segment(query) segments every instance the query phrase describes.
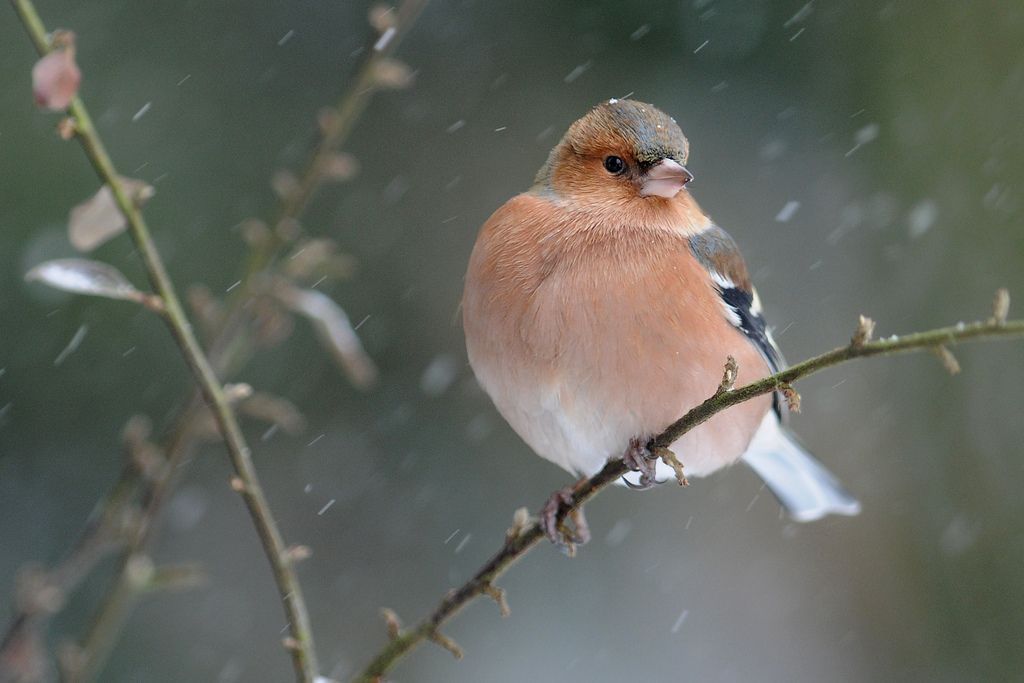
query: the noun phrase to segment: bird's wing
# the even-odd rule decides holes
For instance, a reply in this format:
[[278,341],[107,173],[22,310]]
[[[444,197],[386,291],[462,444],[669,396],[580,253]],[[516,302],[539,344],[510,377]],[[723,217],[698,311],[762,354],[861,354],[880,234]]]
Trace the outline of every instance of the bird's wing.
[[[723,313],[730,323],[742,332],[763,357],[773,374],[787,367],[785,361],[774,340],[762,314],[759,298],[753,286],[744,260],[736,244],[729,234],[717,225],[711,224],[707,229],[689,238],[689,246],[694,256],[708,271],[723,304]],[[784,417],[783,404],[777,394],[774,398],[774,408],[780,418]]]

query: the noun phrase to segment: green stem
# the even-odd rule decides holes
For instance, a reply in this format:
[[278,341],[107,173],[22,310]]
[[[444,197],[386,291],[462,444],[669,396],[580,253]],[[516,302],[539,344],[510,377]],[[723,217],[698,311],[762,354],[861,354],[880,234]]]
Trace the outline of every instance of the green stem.
[[[854,359],[939,348],[944,345],[985,338],[1006,337],[1024,337],[1024,320],[1003,321],[993,320],[978,322],[844,346],[811,358],[763,379],[735,389],[720,391],[691,410],[647,443],[649,451],[669,447],[683,435],[725,409],[764,394],[788,387],[792,383],[822,370]],[[463,585],[446,596],[429,616],[414,627],[400,633],[389,641],[355,679],[353,683],[376,683],[402,659],[425,641],[438,639],[439,629],[469,603],[479,597],[492,593],[495,580],[504,574],[514,563],[533,549],[545,536],[538,523],[534,522],[517,534],[511,534],[500,549]],[[576,487],[568,504],[561,505],[560,519],[574,511],[629,471],[620,457],[609,461],[602,470]]]
[[[289,645],[297,680],[309,683],[319,674],[307,609],[297,577],[291,565],[282,536],[273,517],[251,458],[251,453],[224,391],[195,335],[142,215],[126,191],[82,101],[76,96],[67,111],[75,121],[76,135],[98,175],[110,188],[128,224],[128,231],[141,255],[153,288],[164,303],[163,316],[203,394],[219,427],[237,476],[241,482],[240,490],[270,563],[288,619],[291,638]],[[41,55],[50,51],[46,30],[30,0],[11,0]]]

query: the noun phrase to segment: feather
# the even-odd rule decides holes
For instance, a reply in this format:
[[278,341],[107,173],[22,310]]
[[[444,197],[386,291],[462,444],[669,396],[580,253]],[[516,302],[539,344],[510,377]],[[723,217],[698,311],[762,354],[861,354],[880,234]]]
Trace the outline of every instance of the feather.
[[769,412],[764,418],[750,445],[742,458],[762,479],[794,520],[802,522],[814,521],[829,514],[854,515],[860,513],[860,504],[827,469],[796,442],[793,436],[785,430],[774,413]]

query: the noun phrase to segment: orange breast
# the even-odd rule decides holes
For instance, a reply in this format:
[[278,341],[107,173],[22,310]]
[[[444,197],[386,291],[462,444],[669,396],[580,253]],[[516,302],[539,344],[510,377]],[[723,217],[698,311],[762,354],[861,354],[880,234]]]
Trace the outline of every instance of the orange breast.
[[[689,205],[643,217],[620,211],[573,211],[540,197],[521,195],[502,207],[482,229],[467,272],[463,317],[469,359],[478,379],[507,421],[537,453],[576,474],[593,474],[611,457],[621,455],[632,437],[652,436],[716,390],[728,354],[736,358],[743,383],[767,375],[767,366],[743,334],[730,325],[707,272],[690,253],[686,235],[702,228]],[[674,447],[690,475],[702,476],[734,461],[743,453],[771,402],[767,396],[730,409],[684,436]]]

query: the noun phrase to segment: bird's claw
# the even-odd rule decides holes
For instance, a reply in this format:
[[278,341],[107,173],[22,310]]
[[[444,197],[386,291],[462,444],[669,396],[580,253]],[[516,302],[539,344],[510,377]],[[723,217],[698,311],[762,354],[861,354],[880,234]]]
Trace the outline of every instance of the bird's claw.
[[[554,544],[563,548],[570,556],[574,554],[577,545],[583,545],[590,541],[591,535],[582,508],[569,509],[574,500],[575,486],[568,486],[553,493],[542,508],[539,515],[539,524],[546,537]],[[573,522],[571,530],[566,523],[566,516]]]
[[630,471],[640,472],[639,483],[635,484],[623,477],[623,483],[628,487],[635,490],[648,490],[660,483],[656,478],[657,463],[658,457],[647,448],[645,440],[635,437],[630,440],[629,445],[623,455],[623,461]]

